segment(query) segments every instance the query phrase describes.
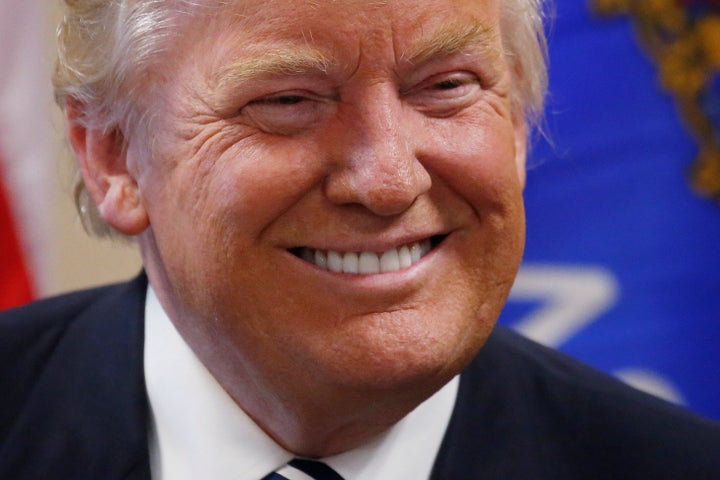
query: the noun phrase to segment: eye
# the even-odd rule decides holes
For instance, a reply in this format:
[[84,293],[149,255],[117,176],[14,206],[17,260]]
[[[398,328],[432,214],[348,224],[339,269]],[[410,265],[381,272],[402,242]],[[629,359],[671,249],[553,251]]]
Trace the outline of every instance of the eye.
[[296,105],[306,100],[304,97],[297,95],[283,95],[281,96],[271,97],[252,102],[251,103],[259,104],[274,105]]
[[450,116],[473,104],[478,98],[482,90],[480,79],[474,74],[470,72],[453,72],[434,75],[403,94],[412,105],[429,115],[436,116]]
[[262,130],[271,133],[286,135],[292,135],[311,127],[321,119],[327,104],[321,97],[305,92],[290,92],[275,94],[258,98],[247,103],[241,110],[241,114]]
[[465,79],[454,78],[447,79],[437,82],[430,87],[435,90],[450,90],[455,89],[462,86],[466,84]]
[[468,72],[458,72],[458,73],[435,75],[421,84],[421,90],[425,90],[449,98],[467,94],[480,88],[480,81],[476,75]]

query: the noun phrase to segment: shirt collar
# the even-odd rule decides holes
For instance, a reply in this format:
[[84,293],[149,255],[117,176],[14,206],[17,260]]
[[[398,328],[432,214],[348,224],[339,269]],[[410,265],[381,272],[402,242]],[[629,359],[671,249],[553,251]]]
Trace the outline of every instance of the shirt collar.
[[[152,478],[156,480],[186,480],[211,477],[216,480],[257,480],[288,462],[294,456],[278,445],[266,434],[238,407],[182,339],[160,304],[152,288],[148,287],[145,311],[145,374],[151,413],[150,446]],[[348,480],[374,480],[378,478],[428,479],[452,412],[458,387],[457,377],[386,432],[363,446],[323,460]]]

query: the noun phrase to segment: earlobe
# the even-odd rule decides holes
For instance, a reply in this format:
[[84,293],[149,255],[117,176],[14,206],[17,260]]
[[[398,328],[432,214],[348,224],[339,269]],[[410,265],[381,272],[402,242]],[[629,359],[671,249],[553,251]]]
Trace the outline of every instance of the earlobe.
[[128,159],[121,132],[117,130],[107,131],[85,127],[80,120],[83,106],[75,101],[68,100],[64,109],[68,127],[68,137],[77,157],[78,164],[86,187],[90,196],[97,205],[99,213],[106,222],[121,233],[128,235],[136,235],[143,232],[149,224],[147,213],[142,202],[138,184],[128,165]]

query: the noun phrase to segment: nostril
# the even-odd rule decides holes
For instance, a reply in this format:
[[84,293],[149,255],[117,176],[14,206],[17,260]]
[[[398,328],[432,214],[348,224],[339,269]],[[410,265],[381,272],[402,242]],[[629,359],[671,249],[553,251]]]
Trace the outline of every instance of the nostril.
[[375,214],[381,216],[392,216],[400,214],[409,209],[421,195],[427,192],[427,188],[400,171],[395,177],[384,174],[379,174],[374,177],[369,176],[365,177],[357,176],[342,186],[348,189],[340,195],[335,197],[336,200],[342,198],[345,204],[352,203],[361,205]]
[[417,198],[429,191],[432,185],[431,176],[422,164],[411,154],[404,155],[403,159],[393,158],[393,155],[381,156],[366,151],[367,156],[348,160],[347,164],[329,173],[323,184],[324,193],[329,201],[337,205],[358,204],[380,216],[392,216],[402,213],[413,205]]

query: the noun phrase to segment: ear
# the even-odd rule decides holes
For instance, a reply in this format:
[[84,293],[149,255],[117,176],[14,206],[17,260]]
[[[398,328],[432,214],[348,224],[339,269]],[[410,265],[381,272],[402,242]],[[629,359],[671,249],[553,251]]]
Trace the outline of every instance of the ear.
[[111,226],[125,235],[136,235],[143,232],[149,225],[147,213],[141,200],[138,184],[128,164],[127,150],[124,146],[124,138],[119,130],[106,131],[85,127],[80,120],[84,106],[80,103],[70,99],[65,103],[65,112],[68,128],[68,138],[75,152],[84,182],[90,196],[95,203],[102,218]]
[[527,136],[527,126],[524,115],[521,113],[517,113],[513,115],[513,123],[515,142],[515,160],[519,183],[523,188],[525,187],[526,179]]

